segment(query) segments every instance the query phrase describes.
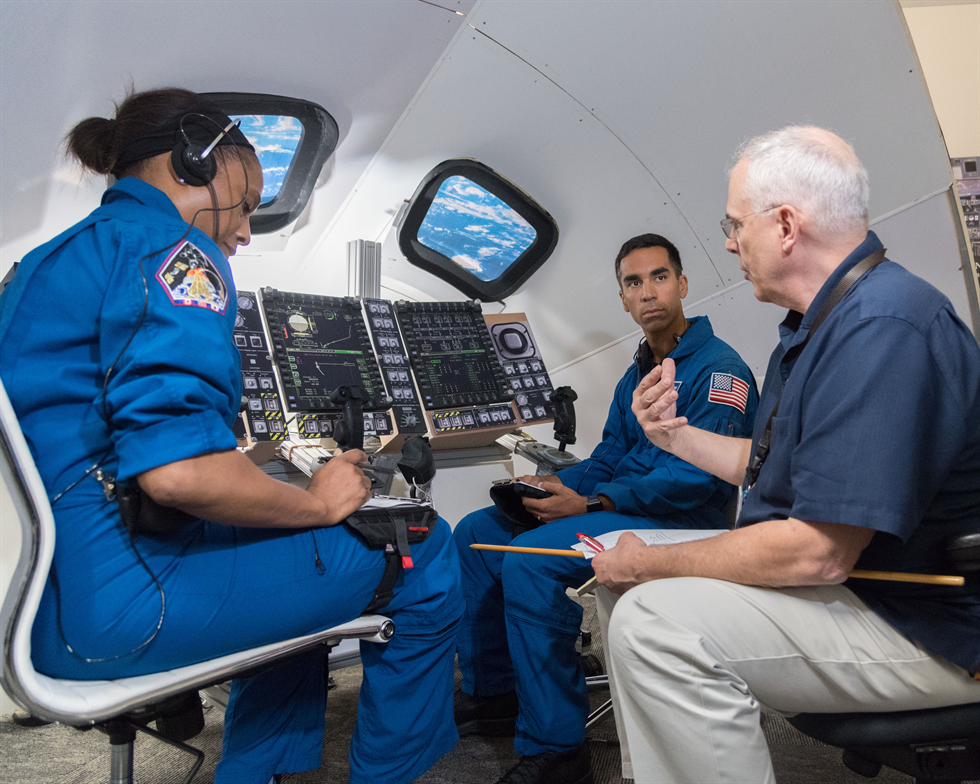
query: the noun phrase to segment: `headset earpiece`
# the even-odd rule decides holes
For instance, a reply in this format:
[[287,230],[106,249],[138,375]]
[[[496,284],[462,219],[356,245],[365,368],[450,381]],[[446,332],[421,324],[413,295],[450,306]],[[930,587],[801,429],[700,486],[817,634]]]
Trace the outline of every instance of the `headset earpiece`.
[[217,164],[215,156],[210,154],[203,158],[205,148],[201,145],[189,141],[186,135],[182,130],[180,139],[175,146],[171,155],[171,161],[176,174],[180,180],[188,185],[198,187],[206,186],[213,181],[217,172]]

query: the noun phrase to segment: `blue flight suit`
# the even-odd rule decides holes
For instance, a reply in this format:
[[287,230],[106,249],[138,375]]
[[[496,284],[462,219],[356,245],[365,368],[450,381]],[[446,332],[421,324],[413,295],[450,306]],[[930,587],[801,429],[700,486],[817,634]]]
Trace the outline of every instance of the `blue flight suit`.
[[[517,689],[520,707],[514,748],[521,756],[574,748],[583,742],[588,700],[584,676],[578,664],[575,643],[581,627],[582,609],[564,593],[567,587],[578,587],[594,574],[588,563],[577,559],[471,550],[471,543],[510,544],[513,535],[512,522],[493,506],[468,514],[453,531],[461,562],[466,607],[457,642],[463,692],[484,698]],[[589,458],[559,473],[564,485],[583,495],[604,494],[616,503],[617,512],[599,512],[556,520],[513,539],[514,545],[563,549],[577,543],[576,532],[596,535],[628,528],[727,528],[726,507],[737,489],[650,444],[631,411],[632,393],[652,364],[649,349],[642,341],[636,360],[618,383],[600,443]],[[697,427],[738,438],[750,435],[758,399],[754,376],[736,352],[714,334],[707,317],[696,317],[670,356],[676,363],[677,412]],[[732,376],[746,386],[744,410],[731,403]]]
[[[58,531],[52,571],[33,630],[32,649],[36,669],[57,678],[101,679],[150,673],[321,630],[357,617],[369,603],[383,571],[383,553],[368,550],[344,526],[299,530],[241,528],[196,520],[166,539],[130,538],[90,467],[97,466],[123,483],[154,467],[237,446],[231,427],[240,405],[240,358],[232,337],[236,313],[235,291],[228,260],[204,232],[189,228],[165,194],[139,179],[125,178],[105,193],[102,206],[73,228],[26,256],[0,301],[1,375],[52,502]],[[398,628],[389,644],[361,643],[364,677],[351,753],[351,782],[408,782],[454,746],[457,736],[451,716],[455,633],[461,611],[458,564],[448,525],[442,520],[426,542],[413,547],[415,568],[402,573],[387,612]],[[272,775],[320,767],[326,700],[322,654],[299,656],[256,676],[235,682],[226,715],[224,747],[215,782],[265,784]]]

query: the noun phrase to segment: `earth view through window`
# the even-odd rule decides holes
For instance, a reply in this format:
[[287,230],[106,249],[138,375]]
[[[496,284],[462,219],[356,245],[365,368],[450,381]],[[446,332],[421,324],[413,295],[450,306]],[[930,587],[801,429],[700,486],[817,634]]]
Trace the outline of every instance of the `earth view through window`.
[[439,189],[419,228],[417,236],[420,243],[442,254],[483,281],[497,280],[531,245],[537,236],[536,230],[505,202],[467,178],[457,175],[446,179]]
[[303,136],[303,125],[297,118],[291,116],[269,115],[231,115],[232,119],[241,119],[241,129],[255,149],[263,169],[264,185],[260,205],[268,204],[276,198],[280,191]]

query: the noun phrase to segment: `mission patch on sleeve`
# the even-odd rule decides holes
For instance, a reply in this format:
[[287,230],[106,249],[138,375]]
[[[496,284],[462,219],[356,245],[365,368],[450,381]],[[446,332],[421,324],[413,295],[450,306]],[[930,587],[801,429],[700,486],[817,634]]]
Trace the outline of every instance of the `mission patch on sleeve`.
[[184,241],[167,258],[156,274],[156,278],[163,287],[174,305],[202,307],[221,314],[225,313],[228,303],[228,288],[211,259],[190,241]]

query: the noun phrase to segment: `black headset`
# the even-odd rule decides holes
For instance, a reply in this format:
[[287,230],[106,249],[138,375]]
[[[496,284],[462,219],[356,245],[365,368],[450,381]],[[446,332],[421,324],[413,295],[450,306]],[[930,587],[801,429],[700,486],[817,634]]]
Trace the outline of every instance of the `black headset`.
[[213,123],[220,129],[220,125],[211,118],[201,114],[191,113],[182,116],[179,125],[179,138],[171,154],[171,162],[178,177],[186,184],[197,187],[208,186],[217,174],[217,161],[210,153],[236,122],[221,131],[208,147],[191,141],[183,127],[184,120],[189,117],[201,117]]

